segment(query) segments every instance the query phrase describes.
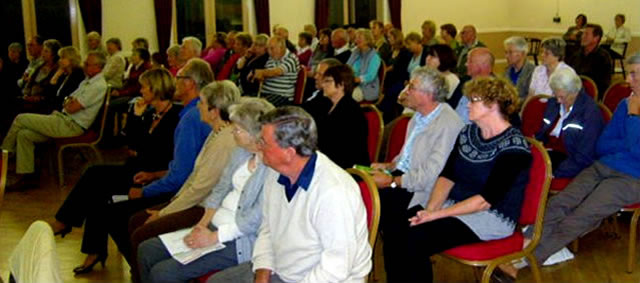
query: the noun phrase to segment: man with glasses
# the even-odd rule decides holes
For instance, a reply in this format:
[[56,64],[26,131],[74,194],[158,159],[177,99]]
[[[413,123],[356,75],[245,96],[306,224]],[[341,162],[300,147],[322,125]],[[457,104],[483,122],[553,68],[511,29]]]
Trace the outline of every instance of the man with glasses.
[[104,101],[104,96],[107,89],[107,84],[101,72],[106,62],[105,54],[98,52],[90,52],[84,64],[86,78],[70,96],[65,101],[62,112],[55,111],[48,115],[26,113],[18,115],[14,120],[2,144],[1,148],[16,153],[16,178],[10,188],[16,190],[31,185],[36,185],[38,180],[34,174],[34,154],[35,144],[44,142],[52,138],[60,138],[80,136],[92,125]]
[[455,112],[448,104],[444,103],[448,90],[445,79],[438,70],[427,67],[420,67],[413,71],[409,84],[403,94],[405,106],[416,112],[408,124],[406,140],[400,153],[394,157],[392,163],[374,163],[370,166],[377,170],[373,172],[373,178],[379,189],[381,206],[381,229],[384,242],[384,248],[385,266],[388,282],[398,282],[403,263],[406,259],[405,245],[409,226],[408,219],[416,214],[418,210],[424,209],[430,197],[431,191],[454,145],[456,139],[464,124]]

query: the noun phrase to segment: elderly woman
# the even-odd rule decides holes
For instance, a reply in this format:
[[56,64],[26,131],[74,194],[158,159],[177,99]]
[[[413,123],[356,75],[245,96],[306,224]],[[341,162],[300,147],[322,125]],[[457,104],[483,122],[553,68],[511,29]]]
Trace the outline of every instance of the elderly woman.
[[355,82],[359,84],[357,91],[354,91],[354,99],[357,101],[374,101],[378,99],[380,85],[378,76],[378,72],[381,65],[381,59],[374,47],[373,36],[370,30],[361,28],[356,31],[355,40],[356,46],[346,64],[353,68],[355,76]]
[[317,126],[318,135],[322,137],[318,142],[318,148],[340,167],[349,168],[356,164],[366,165],[370,163],[367,147],[367,136],[368,132],[367,121],[361,108],[351,97],[354,86],[354,79],[353,72],[348,65],[339,65],[327,68],[321,81],[324,98],[316,99],[304,106],[308,112],[312,114]]
[[604,121],[596,102],[582,88],[581,78],[569,69],[555,71],[550,80],[550,85],[554,95],[547,103],[541,128],[536,134],[536,139],[542,141],[548,150],[552,162],[553,174],[554,178],[573,178],[581,171],[592,164],[596,159],[596,143],[599,136],[604,127]]
[[519,99],[515,88],[505,80],[492,78],[479,78],[468,82],[464,88],[464,93],[469,99],[470,118],[474,123],[468,125],[461,131],[445,166],[434,186],[426,208],[410,219],[409,241],[406,247],[410,259],[404,265],[402,282],[433,282],[431,262],[427,259],[432,255],[460,245],[505,238],[513,233],[519,217],[532,158],[526,140],[519,130],[510,125],[508,117],[518,109]]
[[182,63],[179,57],[180,47],[179,45],[174,45],[172,46],[171,46],[166,50],[167,58],[168,69],[174,77],[178,74],[177,73],[180,68],[184,63],[183,61]]
[[521,99],[525,99],[529,92],[529,87],[531,84],[531,80],[533,72],[536,66],[527,59],[527,54],[529,45],[523,37],[519,36],[514,36],[507,38],[504,42],[505,55],[508,64],[505,70],[504,76],[515,86]]
[[626,19],[625,14],[617,14],[614,19],[615,25],[606,35],[606,44],[611,44],[610,49],[609,48],[612,58],[616,59],[620,58],[623,54],[624,50],[624,43],[630,43],[631,39],[632,39],[630,29],[624,26]]
[[251,95],[255,96],[258,92],[260,83],[251,79],[250,75],[253,71],[264,68],[266,63],[269,58],[269,54],[267,52],[267,42],[269,38],[266,34],[258,34],[246,54],[238,60],[236,67],[239,72],[239,85],[241,88],[241,92],[245,95]]
[[544,40],[541,44],[541,56],[542,64],[534,68],[529,89],[529,96],[544,94],[551,95],[552,91],[549,85],[549,78],[556,70],[565,69],[569,69],[573,70],[570,66],[563,62],[566,44],[564,40],[558,37],[552,37]]
[[223,32],[218,32],[214,34],[212,40],[211,45],[205,49],[202,53],[202,59],[208,62],[211,66],[212,70],[216,69],[222,60],[227,49],[226,40],[227,35]]
[[49,106],[45,101],[51,98],[55,93],[56,89],[50,82],[55,73],[58,68],[58,61],[59,59],[58,52],[61,47],[60,42],[54,39],[44,40],[42,54],[43,64],[34,71],[33,75],[30,76],[27,83],[23,89],[24,111],[33,112],[45,113],[50,111]]
[[97,51],[99,52],[106,53],[104,46],[102,45],[100,32],[92,31],[87,34],[87,43],[88,51]]
[[126,61],[121,53],[122,48],[122,44],[120,38],[109,38],[106,42],[106,49],[108,56],[107,62],[102,72],[107,82],[112,87],[118,89],[122,87],[123,82],[123,78],[126,66]]
[[182,107],[172,103],[175,87],[172,77],[166,69],[154,69],[144,73],[140,78],[142,95],[142,99],[137,102],[128,122],[126,130],[127,136],[131,141],[129,149],[129,157],[124,165],[98,165],[90,167],[82,176],[56,214],[55,219],[51,224],[55,234],[64,236],[71,231],[72,227],[81,227],[86,217],[82,251],[88,254],[84,264],[74,269],[75,273],[85,273],[91,271],[96,263],[105,261],[107,254],[106,227],[101,223],[92,222],[89,218],[105,213],[105,208],[113,199],[113,195],[126,195],[132,186],[149,182],[164,175],[172,158],[174,130],[179,120],[179,114]]
[[68,46],[58,50],[59,60],[59,68],[50,81],[51,85],[57,86],[55,96],[52,100],[52,107],[58,111],[62,106],[64,99],[76,90],[81,82],[85,79],[85,74],[82,67],[80,53],[75,47]]
[[206,212],[184,239],[186,246],[192,249],[204,248],[222,243],[227,247],[202,256],[192,262],[183,265],[171,256],[160,239],[156,237],[141,243],[138,254],[142,282],[188,282],[213,270],[221,270],[250,260],[260,224],[262,220],[262,191],[267,167],[262,162],[258,144],[261,126],[258,122],[259,117],[274,108],[270,103],[263,99],[255,98],[246,98],[238,104],[231,107],[230,118],[233,124],[233,134],[238,145],[225,169],[220,181],[211,189],[211,193],[203,203]]

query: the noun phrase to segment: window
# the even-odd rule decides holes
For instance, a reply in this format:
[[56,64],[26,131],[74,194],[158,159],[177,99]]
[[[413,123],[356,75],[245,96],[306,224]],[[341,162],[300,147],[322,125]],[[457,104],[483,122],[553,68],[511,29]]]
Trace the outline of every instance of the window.
[[342,27],[345,24],[344,19],[344,1],[346,0],[330,0],[329,3],[329,14],[328,25],[333,29],[338,27]]
[[26,52],[26,47],[24,43],[25,39],[24,29],[23,25],[22,8],[21,0],[2,0],[2,9],[0,9],[0,25],[5,28],[0,29],[1,46],[0,53],[1,58],[7,56],[7,46],[13,42],[18,42],[22,44],[24,48],[22,52]]
[[181,43],[182,38],[189,36],[197,37],[205,46],[206,44],[205,30],[204,5],[203,0],[177,0],[176,5],[177,27],[178,39]]
[[35,7],[36,21],[38,34],[45,40],[48,39],[57,39],[64,46],[72,45],[71,34],[69,0],[34,0]]
[[216,0],[215,3],[216,27],[217,31],[227,32],[232,30],[237,31],[243,31],[242,6],[242,0]]

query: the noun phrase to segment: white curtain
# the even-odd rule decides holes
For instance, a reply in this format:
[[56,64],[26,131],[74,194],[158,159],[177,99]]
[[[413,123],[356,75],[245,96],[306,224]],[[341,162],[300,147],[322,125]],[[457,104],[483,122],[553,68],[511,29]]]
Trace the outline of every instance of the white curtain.
[[252,34],[257,34],[257,29],[256,14],[255,10],[254,1],[252,0],[242,0],[243,10],[243,17],[244,31],[249,33]]

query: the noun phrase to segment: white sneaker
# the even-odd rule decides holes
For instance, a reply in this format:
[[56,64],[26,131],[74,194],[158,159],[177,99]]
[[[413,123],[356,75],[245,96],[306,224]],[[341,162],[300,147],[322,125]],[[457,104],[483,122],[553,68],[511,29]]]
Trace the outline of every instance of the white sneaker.
[[564,248],[555,253],[548,258],[543,264],[543,266],[548,266],[567,261],[571,260],[575,258],[574,253],[570,252],[568,248],[564,247]]

